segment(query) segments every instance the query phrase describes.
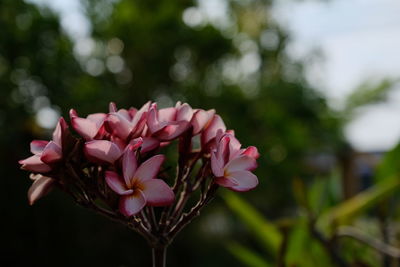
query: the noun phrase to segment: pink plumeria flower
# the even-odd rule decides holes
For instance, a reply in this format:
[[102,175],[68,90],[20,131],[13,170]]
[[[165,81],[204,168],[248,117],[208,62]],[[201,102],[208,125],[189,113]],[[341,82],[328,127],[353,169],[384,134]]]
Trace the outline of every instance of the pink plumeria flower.
[[172,204],[174,200],[174,194],[170,187],[162,180],[155,178],[165,158],[163,155],[157,155],[150,158],[139,166],[137,162],[135,152],[133,148],[128,148],[124,154],[122,160],[122,167],[123,177],[120,177],[115,171],[106,171],[105,176],[106,181],[109,187],[120,196],[119,207],[119,211],[124,215],[128,217],[136,214],[142,210],[144,206],[164,206]]
[[104,122],[108,115],[104,113],[97,113],[91,114],[84,118],[79,117],[77,113],[73,108],[69,111],[71,122],[72,128],[81,136],[86,140],[101,139],[105,135]]
[[151,105],[148,116],[147,120],[148,134],[153,137],[161,141],[170,141],[178,137],[185,131],[189,128],[191,120],[193,116],[193,111],[191,107],[187,104],[181,104],[178,102],[176,107],[165,108],[163,109],[157,110],[157,106],[155,103]]
[[59,162],[62,158],[62,143],[64,133],[66,132],[68,127],[64,119],[60,117],[60,119],[53,134],[53,141],[36,140],[32,141],[30,145],[31,151],[34,155],[18,162],[21,164],[21,169],[31,171],[37,173],[46,173],[51,171],[53,164]]
[[142,135],[144,128],[146,124],[147,113],[149,109],[151,103],[147,102],[142,108],[138,110],[131,108],[129,110],[123,109],[117,110],[117,109],[114,103],[110,103],[110,112],[106,122],[106,128],[112,135],[116,136],[125,141],[128,139],[133,139],[138,137]]
[[[215,182],[221,186],[226,187],[234,191],[248,191],[254,188],[258,185],[258,179],[251,171],[255,169],[257,165],[255,158],[251,156],[249,156],[247,150],[240,149],[240,144],[234,136],[230,134],[224,134],[217,144],[217,148],[211,152],[211,163],[212,171],[215,176]],[[251,150],[252,154],[254,152],[252,148]]]

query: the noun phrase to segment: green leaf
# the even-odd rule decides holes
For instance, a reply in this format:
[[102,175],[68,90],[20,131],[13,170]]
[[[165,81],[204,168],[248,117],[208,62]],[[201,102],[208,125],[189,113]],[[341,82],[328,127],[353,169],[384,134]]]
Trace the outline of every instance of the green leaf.
[[337,225],[340,224],[348,223],[358,215],[369,208],[377,204],[381,201],[389,196],[398,190],[400,186],[400,180],[396,175],[375,185],[351,198],[333,207],[321,215],[320,219],[318,220],[318,224],[323,227],[326,227],[333,224]]
[[248,203],[240,198],[237,194],[227,191],[223,193],[223,198],[230,209],[240,217],[243,222],[247,225],[255,237],[265,249],[273,255],[277,255],[282,239],[282,235],[277,227],[266,219],[254,208]]
[[226,248],[240,261],[245,265],[249,267],[268,267],[272,266],[272,265],[266,262],[261,256],[245,247],[233,241],[226,244]]
[[376,181],[380,181],[391,177],[394,175],[400,174],[400,166],[399,162],[400,158],[400,142],[398,145],[391,150],[385,154],[382,160],[377,167],[375,178],[376,176]]

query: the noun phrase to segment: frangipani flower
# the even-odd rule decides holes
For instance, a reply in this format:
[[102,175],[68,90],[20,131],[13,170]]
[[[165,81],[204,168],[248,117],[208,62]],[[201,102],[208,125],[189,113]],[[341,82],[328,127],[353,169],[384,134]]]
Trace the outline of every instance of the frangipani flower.
[[115,171],[107,171],[105,175],[106,181],[110,188],[120,196],[119,209],[122,214],[128,217],[136,214],[142,210],[145,205],[154,206],[163,206],[170,205],[174,200],[174,194],[170,187],[162,180],[155,178],[165,158],[163,155],[157,155],[150,158],[139,166],[136,159],[135,151],[130,147],[125,152],[122,159],[122,171],[123,175],[122,179]]
[[[52,141],[32,140],[31,151],[35,155],[20,161],[21,168],[32,172],[31,177],[33,183],[28,192],[28,198],[31,205],[56,186],[69,195],[79,205],[91,209],[140,233],[155,250],[162,251],[186,225],[190,223],[213,198],[220,186],[236,191],[248,191],[258,185],[258,179],[252,172],[257,166],[256,160],[260,155],[255,147],[241,148],[240,142],[235,138],[233,130],[227,130],[222,118],[212,110],[194,109],[186,103],[178,102],[175,106],[157,110],[157,103],[148,102],[139,109],[118,109],[114,103],[110,103],[108,113],[99,113],[91,114],[84,118],[79,117],[75,110],[70,111],[71,126],[78,135],[71,135],[65,121],[61,118],[54,132]],[[159,172],[165,159],[164,152],[166,147],[177,144],[177,149],[168,151],[177,151],[176,160],[177,165],[174,185],[171,189],[160,177],[170,172]],[[163,253],[157,253],[159,258],[155,260],[161,262]],[[201,148],[197,149],[198,138],[201,143]],[[158,206],[170,206],[155,209]],[[178,197],[175,202],[175,193]]]
[[148,116],[147,121],[148,130],[151,136],[161,141],[170,141],[180,136],[183,132],[187,130],[190,125],[190,122],[193,116],[193,111],[191,107],[187,104],[182,104],[178,103],[177,107],[173,107],[157,110],[157,105],[153,103],[150,108]]
[[[255,169],[258,166],[254,157],[254,149],[246,150],[240,150],[240,144],[234,136],[230,134],[226,134],[220,139],[216,150],[212,151],[211,156],[211,163],[212,171],[215,176],[215,182],[221,186],[228,188],[235,191],[247,191],[255,188],[258,184],[258,179],[251,171]],[[251,156],[247,155],[251,153]]]
[[103,113],[97,113],[91,114],[84,118],[79,117],[77,113],[74,109],[71,109],[69,113],[70,114],[71,124],[73,129],[86,140],[101,139],[105,133],[104,124],[105,119],[107,118],[107,114]]
[[129,138],[133,139],[139,137],[142,133],[146,124],[147,113],[150,106],[150,102],[148,102],[138,110],[131,108],[129,110],[123,109],[117,110],[117,109],[114,103],[110,103],[110,113],[106,123],[106,127],[111,134],[125,141]]
[[51,165],[58,162],[62,159],[62,145],[63,133],[67,130],[68,126],[63,118],[60,119],[53,134],[53,141],[36,140],[32,141],[30,145],[31,151],[34,155],[18,162],[23,165],[20,167],[25,170],[31,171],[37,173],[45,173],[50,172],[52,168]]

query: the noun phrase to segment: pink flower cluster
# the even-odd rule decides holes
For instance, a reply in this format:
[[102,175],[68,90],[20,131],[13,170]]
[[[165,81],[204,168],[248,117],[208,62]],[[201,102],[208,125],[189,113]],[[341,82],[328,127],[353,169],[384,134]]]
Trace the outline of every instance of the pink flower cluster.
[[[255,147],[242,148],[233,131],[227,129],[221,117],[212,110],[193,109],[189,104],[179,102],[173,107],[158,109],[157,104],[148,102],[139,109],[118,109],[114,103],[110,104],[108,113],[97,113],[81,118],[75,110],[70,110],[70,128],[62,117],[54,132],[52,141],[31,141],[32,156],[19,162],[23,169],[36,174],[31,176],[34,181],[28,193],[29,201],[32,204],[55,186],[57,186],[75,197],[79,203],[85,203],[91,207],[94,198],[98,198],[107,204],[108,210],[118,212],[126,217],[138,214],[146,207],[177,205],[180,201],[175,201],[175,195],[182,191],[189,192],[197,189],[200,184],[209,185],[218,185],[236,191],[249,191],[258,185],[258,179],[252,172],[257,166],[256,160],[259,155]],[[179,143],[178,175],[173,186],[166,184],[164,166],[165,156],[161,154],[164,148],[172,144],[177,139]],[[190,183],[193,187],[189,190],[183,189],[194,166],[200,158],[203,162],[200,175],[196,175]],[[179,214],[181,207],[178,207],[172,214]],[[196,139],[199,143],[196,148]]]

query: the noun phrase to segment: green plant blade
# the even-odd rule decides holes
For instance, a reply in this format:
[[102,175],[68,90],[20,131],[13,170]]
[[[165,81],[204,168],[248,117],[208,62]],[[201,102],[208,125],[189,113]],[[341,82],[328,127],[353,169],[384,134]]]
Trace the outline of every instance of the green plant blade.
[[397,176],[386,180],[384,180],[377,184],[364,191],[349,199],[335,206],[323,213],[318,221],[318,224],[323,227],[326,227],[333,224],[338,225],[348,223],[358,215],[369,208],[377,204],[382,200],[386,198],[399,189],[400,185],[400,180]]
[[249,228],[255,237],[266,250],[272,255],[277,255],[282,239],[282,236],[277,227],[272,223],[268,221],[254,208],[248,203],[235,194],[231,192],[224,192],[223,198],[228,206]]
[[238,243],[232,241],[226,244],[226,247],[231,254],[233,255],[241,262],[246,266],[251,267],[268,267],[272,266],[272,265],[266,262],[261,256]]

